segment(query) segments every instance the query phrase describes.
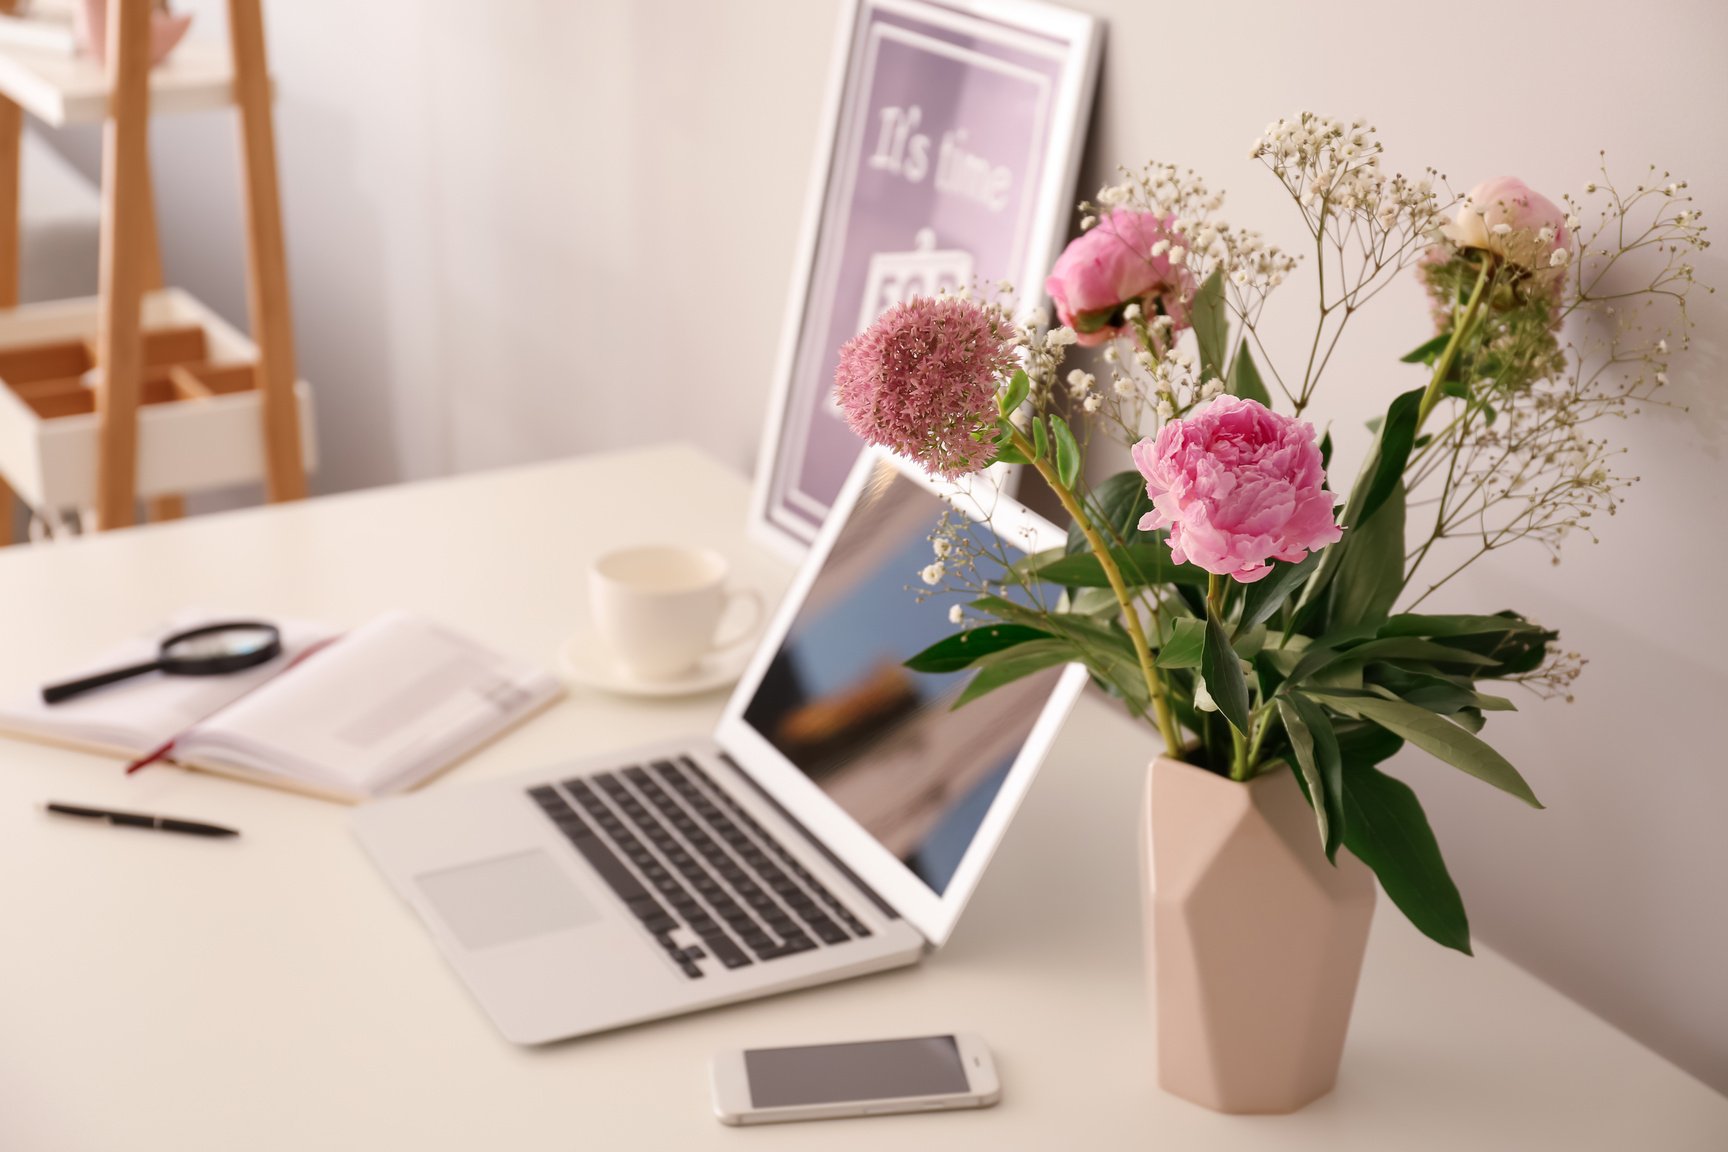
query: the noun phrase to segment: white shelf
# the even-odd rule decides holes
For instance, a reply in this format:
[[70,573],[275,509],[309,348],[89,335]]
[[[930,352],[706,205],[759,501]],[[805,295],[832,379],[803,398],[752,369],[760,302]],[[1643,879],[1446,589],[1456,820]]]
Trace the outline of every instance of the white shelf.
[[[108,81],[104,68],[93,59],[7,45],[0,48],[0,92],[33,116],[51,126],[102,122],[107,114]],[[233,68],[228,45],[216,42],[187,41],[181,44],[150,73],[151,113],[179,113],[222,108],[233,104]]]
[[[266,475],[261,391],[252,389],[159,403],[142,403],[138,409],[137,494],[143,499],[262,481]],[[99,421],[95,411],[46,417],[0,379],[0,472],[22,500],[39,511],[87,507],[96,502]],[[204,351],[197,359],[204,370],[219,376],[223,369],[258,363],[257,347],[251,341],[186,292],[170,288],[145,295],[141,309],[144,333],[195,326],[203,330]],[[32,304],[0,312],[0,358],[22,346],[96,340],[100,307],[98,297]],[[295,384],[304,464],[311,471],[316,460],[310,389],[303,380]]]

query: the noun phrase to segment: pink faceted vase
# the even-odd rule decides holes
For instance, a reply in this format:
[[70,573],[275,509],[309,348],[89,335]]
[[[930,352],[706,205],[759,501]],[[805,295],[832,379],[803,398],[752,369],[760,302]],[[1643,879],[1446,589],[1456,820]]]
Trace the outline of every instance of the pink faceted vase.
[[1157,1034],[1159,1084],[1169,1092],[1225,1114],[1293,1112],[1330,1091],[1336,1080],[1375,900],[1375,881],[1370,869],[1341,848],[1335,866],[1327,861],[1316,833],[1315,818],[1290,771],[1279,770],[1242,784],[1176,760],[1160,758],[1150,765],[1142,830],[1145,923]]

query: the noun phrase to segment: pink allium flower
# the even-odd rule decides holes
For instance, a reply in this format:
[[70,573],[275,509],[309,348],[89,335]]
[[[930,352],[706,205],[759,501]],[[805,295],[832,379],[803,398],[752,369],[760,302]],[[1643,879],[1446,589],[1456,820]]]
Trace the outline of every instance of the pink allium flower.
[[1509,262],[1539,273],[1564,267],[1571,255],[1572,240],[1566,225],[1566,215],[1559,207],[1514,177],[1501,177],[1484,181],[1471,190],[1461,203],[1453,221],[1440,229],[1458,247],[1486,250]]
[[1057,260],[1045,284],[1062,323],[1075,330],[1079,345],[1098,346],[1121,334],[1127,323],[1122,313],[1127,304],[1139,302],[1150,316],[1155,302],[1172,318],[1178,330],[1188,326],[1188,310],[1197,283],[1185,263],[1188,241],[1171,227],[1173,216],[1117,208],[1071,242]]
[[996,399],[998,382],[1017,367],[1013,326],[1001,309],[965,298],[921,297],[895,305],[841,349],[835,377],[836,396],[851,429],[869,443],[881,445],[918,461],[932,472],[951,479],[982,469],[997,453],[989,438],[974,440],[973,432],[993,428],[998,418]]
[[1293,562],[1341,538],[1342,530],[1334,521],[1335,496],[1326,490],[1322,461],[1311,424],[1274,413],[1255,401],[1224,394],[1190,417],[1165,424],[1155,439],[1143,439],[1131,449],[1134,462],[1144,478],[1155,508],[1138,523],[1142,531],[1168,527],[1173,559],[1247,584],[1270,574],[1269,558]]

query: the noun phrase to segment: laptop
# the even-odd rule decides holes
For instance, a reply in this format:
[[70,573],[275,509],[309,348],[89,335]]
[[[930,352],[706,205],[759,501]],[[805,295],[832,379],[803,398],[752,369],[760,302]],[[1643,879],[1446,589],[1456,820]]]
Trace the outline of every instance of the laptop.
[[931,536],[944,516],[999,559],[981,560],[979,574],[996,584],[991,565],[1064,543],[1056,527],[994,490],[945,496],[915,467],[873,450],[862,455],[804,566],[763,635],[714,733],[579,760],[518,779],[440,788],[368,804],[355,813],[357,836],[383,875],[426,925],[444,956],[506,1039],[530,1046],[915,963],[946,941],[1087,675],[1078,664],[1049,668],[953,709],[971,672],[925,675],[904,669],[904,660],[956,631],[948,615],[961,596],[930,593],[919,574],[933,560]]

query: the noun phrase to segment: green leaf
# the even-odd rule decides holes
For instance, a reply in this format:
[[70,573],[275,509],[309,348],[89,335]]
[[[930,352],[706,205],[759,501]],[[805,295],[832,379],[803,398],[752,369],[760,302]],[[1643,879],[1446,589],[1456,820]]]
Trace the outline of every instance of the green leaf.
[[1375,724],[1359,721],[1335,721],[1333,727],[1339,744],[1341,758],[1345,763],[1374,765],[1389,759],[1404,747],[1405,740]]
[[998,407],[1000,415],[1007,417],[1014,413],[1027,398],[1030,385],[1028,376],[1023,370],[1017,369],[1013,374],[1006,389],[998,398]]
[[1417,429],[1417,417],[1425,388],[1417,388],[1398,396],[1390,405],[1383,424],[1346,505],[1344,523],[1347,528],[1358,528],[1368,522],[1401,482]]
[[[1111,548],[1109,552],[1128,587],[1135,588],[1168,583],[1183,583],[1198,587],[1205,587],[1207,573],[1193,565],[1176,565],[1170,560],[1167,547],[1161,543],[1133,545],[1127,548]],[[1108,578],[1097,555],[1089,551],[1045,560],[1017,569],[1023,577],[1070,587],[1109,587]]]
[[1034,459],[1043,459],[1047,457],[1049,449],[1045,423],[1042,416],[1033,420],[1032,425],[1034,452]]
[[999,446],[993,463],[1020,464],[1029,464],[1033,461],[1013,445],[1006,442]]
[[1222,267],[1213,271],[1196,293],[1190,307],[1189,318],[1198,342],[1201,365],[1201,382],[1213,378],[1223,379],[1229,334],[1227,313],[1222,282]]
[[1335,692],[1314,692],[1314,696],[1340,712],[1374,722],[1442,760],[1519,798],[1537,809],[1542,807],[1526,781],[1503,756],[1483,741],[1451,721],[1413,704],[1369,694],[1359,696]]
[[1306,580],[1320,562],[1320,553],[1311,552],[1299,562],[1273,561],[1271,574],[1245,587],[1238,630],[1250,628],[1269,619]]
[[905,661],[905,667],[917,672],[936,674],[949,673],[966,668],[985,656],[1029,641],[1052,639],[1048,632],[1023,625],[1002,623],[986,625],[946,637]]
[[1199,619],[1183,616],[1175,619],[1171,636],[1162,646],[1155,661],[1156,666],[1164,668],[1184,668],[1201,666],[1206,628],[1205,623]]
[[1344,831],[1342,765],[1338,744],[1329,719],[1320,707],[1301,695],[1288,694],[1277,697],[1279,713],[1297,758],[1297,764],[1316,815],[1319,834],[1328,859],[1333,863]]
[[[1400,480],[1368,521],[1339,543],[1345,546],[1342,562],[1337,565],[1332,592],[1330,620],[1335,625],[1382,620],[1390,610],[1404,586],[1405,530],[1405,496]],[[1335,545],[1322,552],[1323,557],[1339,546]]]
[[1231,646],[1228,635],[1215,614],[1209,611],[1206,620],[1201,666],[1207,689],[1221,714],[1240,734],[1248,734],[1250,705],[1247,685],[1240,659]]
[[[1154,542],[1152,532],[1141,532],[1138,525],[1142,517],[1152,510],[1152,502],[1146,494],[1146,481],[1137,470],[1128,470],[1111,475],[1092,490],[1086,501],[1089,513],[1107,541],[1119,540],[1128,544]],[[1077,524],[1070,524],[1066,549],[1071,553],[1090,551],[1090,546]]]
[[1440,637],[1515,632],[1539,633],[1543,631],[1540,626],[1511,615],[1430,615],[1403,613],[1389,617],[1377,630],[1381,637],[1405,636]]
[[1063,488],[1072,491],[1078,478],[1081,464],[1081,453],[1071,429],[1062,417],[1052,414],[1049,418],[1058,478]]
[[1401,362],[1431,365],[1436,362],[1453,335],[1449,330],[1437,335],[1401,357]]
[[951,708],[956,709],[1016,680],[1054,666],[1075,661],[1077,655],[1072,645],[1056,640],[1032,642],[997,654],[984,663],[955,700]]
[[[1327,589],[1381,507],[1400,484],[1413,445],[1424,388],[1416,388],[1393,399],[1349,496],[1340,522],[1346,530],[1343,539],[1323,550],[1321,564],[1297,603],[1298,624],[1318,608],[1320,595]],[[1366,562],[1370,568],[1382,562],[1392,533],[1390,526],[1381,525],[1380,554]],[[1402,528],[1403,508],[1398,509],[1399,567],[1402,579]],[[1375,582],[1383,589],[1384,575]]]
[[1459,893],[1450,877],[1423,809],[1411,788],[1362,761],[1347,757],[1343,762],[1343,844],[1373,871],[1390,899],[1420,931],[1442,945],[1471,955],[1468,920]]
[[1267,407],[1271,407],[1271,398],[1250,354],[1247,337],[1243,337],[1239,345],[1236,357],[1231,367],[1227,390],[1231,394],[1241,398],[1254,400]]
[[1489,666],[1495,663],[1491,658],[1421,638],[1405,636],[1371,640],[1337,652],[1333,660],[1388,661],[1407,660],[1438,664],[1456,664],[1471,667]]

